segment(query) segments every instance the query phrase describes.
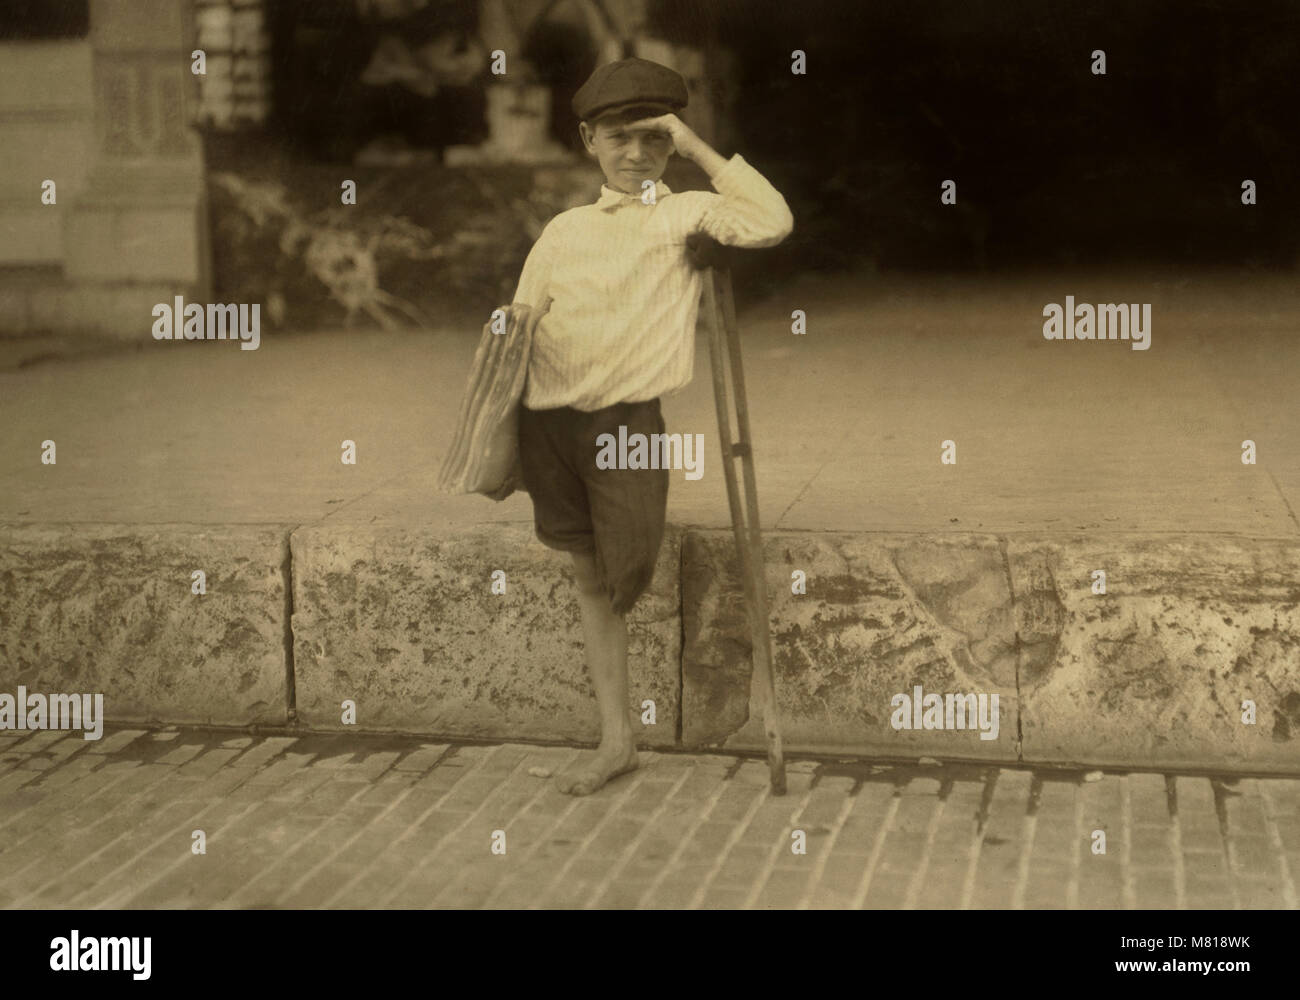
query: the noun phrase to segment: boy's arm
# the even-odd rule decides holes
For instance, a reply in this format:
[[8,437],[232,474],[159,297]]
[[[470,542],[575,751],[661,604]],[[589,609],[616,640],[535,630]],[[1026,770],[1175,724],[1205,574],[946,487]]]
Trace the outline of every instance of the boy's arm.
[[513,305],[524,305],[544,311],[554,252],[555,233],[552,219],[544,228],[526,258],[516,290],[512,300]]
[[692,193],[704,207],[697,219],[692,220],[691,231],[703,232],[724,244],[742,247],[766,247],[780,243],[793,229],[793,217],[783,196],[755,169],[737,153],[728,160],[720,155],[673,113],[642,120],[629,127],[646,127],[669,132],[677,153],[696,163],[708,174],[717,194]]

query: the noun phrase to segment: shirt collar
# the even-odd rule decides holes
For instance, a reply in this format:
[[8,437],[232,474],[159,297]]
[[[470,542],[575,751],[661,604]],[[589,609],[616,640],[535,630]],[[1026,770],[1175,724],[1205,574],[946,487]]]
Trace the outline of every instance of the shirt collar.
[[[611,210],[620,205],[636,203],[641,204],[642,194],[629,194],[612,188],[607,184],[602,184],[600,195],[596,203],[597,207],[604,210]],[[668,186],[660,180],[655,182],[655,203],[672,193]]]

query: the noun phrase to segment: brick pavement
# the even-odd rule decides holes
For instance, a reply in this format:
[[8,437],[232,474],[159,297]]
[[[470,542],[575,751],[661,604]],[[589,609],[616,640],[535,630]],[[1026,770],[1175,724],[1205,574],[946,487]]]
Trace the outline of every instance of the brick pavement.
[[[395,737],[317,735],[263,737],[176,728],[110,731],[98,743],[55,732],[0,735],[0,905],[9,908],[904,908],[1300,908],[1300,780],[1035,771],[966,765],[898,766],[865,762],[789,761],[789,795],[769,797],[764,762],[728,755],[642,753],[643,767],[585,800],[563,796],[538,772],[559,770],[579,752],[565,747],[436,744]],[[202,831],[206,853],[194,853],[195,831]]]

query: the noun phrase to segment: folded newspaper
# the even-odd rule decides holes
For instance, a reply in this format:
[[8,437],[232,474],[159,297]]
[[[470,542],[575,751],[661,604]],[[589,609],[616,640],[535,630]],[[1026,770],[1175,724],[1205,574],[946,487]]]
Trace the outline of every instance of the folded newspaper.
[[498,501],[523,488],[517,438],[519,413],[527,372],[531,342],[538,322],[550,306],[549,298],[539,309],[519,303],[499,308],[484,326],[474,359],[451,444],[439,475],[438,491],[455,495],[480,493]]

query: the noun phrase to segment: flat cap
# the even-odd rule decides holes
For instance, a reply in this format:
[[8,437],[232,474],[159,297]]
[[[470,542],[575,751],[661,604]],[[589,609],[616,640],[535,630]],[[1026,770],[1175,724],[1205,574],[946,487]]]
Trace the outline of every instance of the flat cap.
[[685,107],[689,100],[685,81],[679,73],[658,63],[635,57],[630,57],[603,65],[597,68],[573,97],[571,106],[578,118],[589,122],[604,112],[626,105],[647,104],[662,105],[674,111]]

